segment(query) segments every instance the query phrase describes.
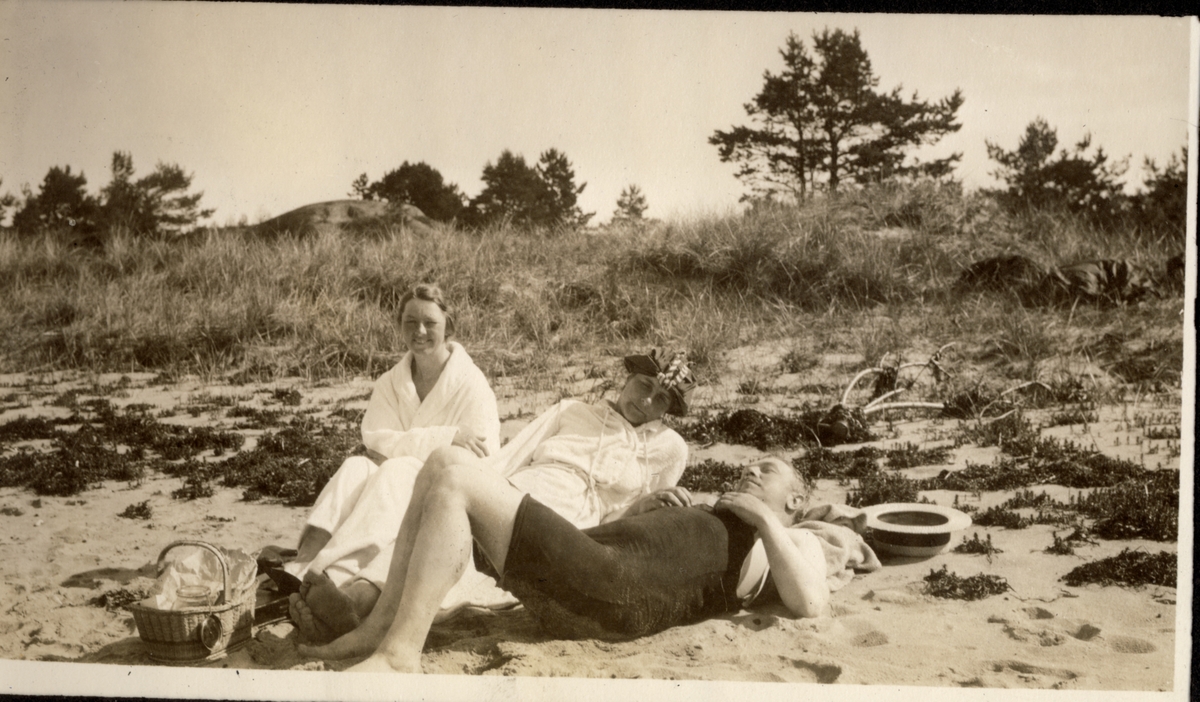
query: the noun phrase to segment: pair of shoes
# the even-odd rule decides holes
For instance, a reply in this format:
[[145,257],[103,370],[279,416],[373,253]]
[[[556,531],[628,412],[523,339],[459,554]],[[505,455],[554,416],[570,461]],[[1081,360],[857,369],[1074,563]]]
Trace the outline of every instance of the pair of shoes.
[[275,583],[277,590],[283,597],[300,591],[302,580],[280,568],[271,568],[265,571],[266,575]]
[[294,559],[297,555],[297,550],[273,545],[269,545],[262,548],[256,556],[257,572],[260,574],[264,573],[273,568],[279,568],[284,564]]

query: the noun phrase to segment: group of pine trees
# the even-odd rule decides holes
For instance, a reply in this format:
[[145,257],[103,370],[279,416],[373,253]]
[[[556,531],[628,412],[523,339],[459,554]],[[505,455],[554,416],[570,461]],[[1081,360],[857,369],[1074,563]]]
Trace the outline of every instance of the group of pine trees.
[[[428,164],[403,162],[399,168],[387,172],[378,180],[372,182],[364,172],[352,182],[350,195],[368,200],[378,200],[415,206],[432,219],[445,222],[454,221],[466,227],[482,227],[504,222],[514,225],[553,228],[580,228],[586,225],[596,213],[584,213],[578,204],[578,197],[586,187],[586,183],[576,184],[573,166],[565,154],[552,147],[541,154],[535,166],[528,165],[523,156],[504,149],[494,164],[489,162],[484,166],[481,178],[485,186],[477,196],[468,199],[455,184],[446,182],[441,173]],[[614,222],[628,223],[641,220],[648,206],[645,196],[637,185],[630,185],[621,192],[613,218]]]
[[[762,90],[744,108],[753,124],[715,131],[708,141],[717,147],[720,160],[738,165],[737,177],[749,188],[743,199],[757,202],[783,200],[801,202],[820,192],[831,195],[848,182],[853,184],[949,177],[961,153],[923,163],[911,155],[916,147],[935,143],[947,134],[958,131],[957,112],[965,100],[959,90],[938,101],[923,100],[915,93],[905,100],[899,87],[883,93],[857,31],[827,30],[813,34],[811,51],[799,37],[791,33],[780,51],[785,67],[779,74],[765,72]],[[1098,227],[1137,227],[1184,233],[1186,220],[1187,156],[1185,147],[1161,169],[1151,158],[1144,161],[1147,177],[1140,191],[1130,196],[1120,180],[1128,169],[1128,159],[1113,161],[1086,136],[1071,149],[1058,149],[1057,131],[1039,116],[1028,125],[1015,150],[1009,151],[990,141],[986,143],[989,158],[998,164],[993,174],[1006,188],[986,191],[1011,211],[1045,210],[1070,212]]]
[[[742,199],[759,203],[783,200],[795,202],[873,183],[949,178],[961,153],[927,161],[916,159],[912,152],[962,128],[956,116],[965,99],[960,91],[935,101],[903,97],[900,86],[883,92],[858,33],[827,29],[813,34],[811,49],[793,33],[780,51],[785,67],[780,73],[765,72],[762,90],[743,106],[752,123],[715,131],[709,139],[721,161],[738,164],[736,175],[749,189]],[[1187,156],[1184,148],[1163,167],[1146,158],[1143,188],[1130,196],[1120,180],[1128,169],[1128,158],[1114,161],[1087,136],[1070,149],[1059,149],[1056,130],[1040,117],[1029,124],[1014,151],[986,141],[989,158],[998,164],[993,174],[1006,187],[988,192],[1011,211],[1060,210],[1082,217],[1097,227],[1148,227],[1183,232],[1186,218]],[[587,183],[576,184],[573,166],[565,154],[551,147],[532,165],[507,149],[483,167],[481,193],[469,198],[429,164],[404,162],[374,182],[364,173],[352,182],[351,196],[415,206],[432,219],[474,228],[503,223],[524,227],[581,228],[596,214],[583,212],[577,201]],[[25,185],[22,198],[0,197],[0,221],[13,210],[13,228],[22,233],[67,228],[86,234],[123,229],[138,234],[173,234],[188,230],[213,211],[199,208],[200,193],[189,193],[192,177],[176,165],[159,163],[151,174],[135,179],[131,155],[117,151],[112,158],[112,180],[95,197],[86,192],[86,178],[68,167],[51,167],[36,194]],[[613,223],[641,222],[648,205],[642,189],[632,184],[620,193]]]
[[482,175],[484,189],[475,198],[467,198],[455,184],[446,182],[438,171],[424,162],[412,164],[406,161],[372,183],[364,172],[353,182],[351,195],[366,199],[408,204],[419,208],[426,216],[439,221],[455,221],[466,226],[485,226],[501,222],[522,226],[562,227],[573,228],[585,226],[595,213],[584,213],[578,205],[578,197],[587,183],[576,185],[573,167],[566,155],[552,148],[542,153],[536,165],[528,165],[523,156],[504,150],[495,163],[486,163]]
[[23,186],[21,199],[7,193],[0,201],[0,220],[13,209],[12,228],[21,234],[67,230],[77,233],[84,241],[94,241],[110,232],[121,230],[140,236],[172,236],[189,231],[199,220],[211,215],[213,210],[200,208],[201,193],[189,193],[193,176],[175,164],[158,163],[149,174],[136,179],[132,156],[128,152],[118,151],[112,155],[110,181],[96,196],[87,192],[87,179],[83,173],[73,173],[70,166],[54,166],[47,172],[36,193],[27,186]]

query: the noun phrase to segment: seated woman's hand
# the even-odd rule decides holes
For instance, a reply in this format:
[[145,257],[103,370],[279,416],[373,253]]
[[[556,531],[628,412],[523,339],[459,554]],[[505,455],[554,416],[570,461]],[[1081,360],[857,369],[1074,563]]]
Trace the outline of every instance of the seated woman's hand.
[[451,443],[452,445],[467,449],[479,457],[484,457],[488,455],[488,450],[484,438],[474,434],[462,427],[459,427],[455,436]]
[[679,486],[674,486],[656,491],[642,497],[631,507],[629,514],[639,514],[665,507],[686,507],[692,505],[692,498],[687,489]]

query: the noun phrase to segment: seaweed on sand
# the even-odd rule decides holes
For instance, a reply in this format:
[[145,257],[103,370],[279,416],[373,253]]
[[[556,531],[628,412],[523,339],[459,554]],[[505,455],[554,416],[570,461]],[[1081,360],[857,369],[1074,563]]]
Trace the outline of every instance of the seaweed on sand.
[[284,405],[289,406],[298,406],[302,400],[302,395],[296,388],[289,388],[287,389],[277,389],[271,392],[272,398]]
[[161,423],[147,412],[147,405],[131,405],[119,410],[106,400],[90,400],[81,406],[94,416],[89,418],[76,412],[69,421],[83,423],[94,427],[102,439],[115,445],[127,445],[139,458],[144,450],[154,451],[167,461],[193,457],[202,451],[211,450],[218,455],[228,450],[237,450],[244,442],[244,436],[234,432],[219,431],[208,427],[190,427]]
[[237,424],[238,428],[257,429],[264,429],[281,425],[283,413],[278,410],[262,409],[238,405],[226,410],[226,417],[234,418],[243,417],[247,420]]
[[951,448],[944,446],[921,448],[910,442],[906,442],[886,451],[886,466],[895,469],[902,469],[920,466],[936,465],[949,463],[951,459]]
[[1149,553],[1126,548],[1118,555],[1089,562],[1077,567],[1063,576],[1062,580],[1071,586],[1079,586],[1088,583],[1097,583],[1104,586],[1115,585],[1123,585],[1136,586],[1150,584],[1168,587],[1176,587],[1178,578],[1178,554],[1167,552]]
[[839,405],[831,410],[806,409],[790,415],[769,415],[753,409],[743,409],[702,415],[694,421],[682,423],[675,429],[687,440],[703,444],[718,442],[751,446],[763,451],[772,448],[793,448],[800,445],[833,445],[839,443],[858,443],[873,440],[858,410],[846,410]]
[[972,520],[975,525],[987,527],[1001,527],[1011,529],[1022,529],[1028,527],[1033,521],[1012,510],[1008,509],[1001,505],[996,505],[976,514]]
[[129,452],[121,453],[107,443],[98,430],[86,424],[78,432],[57,434],[52,443],[52,450],[48,452],[36,452],[24,449],[8,456],[0,457],[0,486],[16,487],[21,486],[29,487],[38,495],[71,496],[105,480],[137,480],[144,474],[144,467],[133,459]]
[[277,498],[292,506],[311,506],[321,489],[347,456],[366,452],[359,442],[359,433],[355,427],[326,425],[308,418],[298,418],[281,430],[264,434],[254,449],[210,465],[214,475],[220,475],[223,484],[229,487],[245,487],[244,499],[253,500],[268,497]]
[[119,517],[132,519],[149,520],[152,516],[152,510],[147,499],[141,502],[129,505],[122,512],[118,514]]
[[953,552],[958,553],[980,555],[986,555],[990,561],[992,555],[1002,553],[1004,551],[994,546],[992,542],[991,534],[987,534],[986,540],[979,538],[978,532],[975,532],[969,540],[964,536],[962,542],[952,549]]
[[171,498],[190,501],[195,499],[213,496],[214,492],[210,482],[210,477],[203,468],[198,468],[189,472],[184,479],[184,486],[171,492]]
[[1090,538],[1085,528],[1077,524],[1073,531],[1065,536],[1060,537],[1057,532],[1053,532],[1053,543],[1042,551],[1056,555],[1075,555],[1074,545],[1078,543],[1085,543],[1094,545],[1098,542]]
[[[918,488],[916,482],[896,473],[888,473],[877,469],[858,479],[858,488],[848,492],[846,504],[853,507],[864,507],[878,504],[895,503],[918,502]],[[929,502],[924,497],[920,502]]]
[[1175,470],[1150,471],[1140,479],[1129,480],[1111,488],[1100,490],[1079,498],[1072,506],[1082,514],[1095,518],[1091,532],[1104,539],[1121,539],[1142,538],[1159,541],[1175,541],[1178,535],[1179,489],[1179,472]]
[[0,425],[0,443],[46,439],[52,439],[58,431],[56,421],[40,417],[31,418],[25,417],[19,417]]
[[677,484],[691,491],[717,494],[733,490],[741,474],[741,467],[712,459],[705,459],[699,463],[688,466],[685,470]]
[[1016,413],[987,425],[967,429],[964,439],[982,446],[999,446],[1007,455],[999,457],[990,465],[968,463],[963,470],[948,472],[921,481],[921,489],[943,489],[973,492],[978,491],[1011,490],[1038,484],[1057,484],[1072,488],[1109,487],[1130,479],[1144,476],[1149,472],[1133,462],[1109,457],[1095,450],[1085,449],[1072,442],[1039,435],[1029,422]]
[[129,605],[138,603],[150,596],[149,590],[139,587],[124,587],[104,592],[88,601],[89,606],[102,607],[111,612],[128,609]]
[[1011,589],[1006,580],[1001,576],[981,573],[964,578],[949,571],[944,564],[940,570],[931,570],[929,575],[924,578],[926,583],[925,592],[932,596],[945,599],[956,599],[972,601],[1003,593]]
[[884,453],[876,448],[867,446],[853,451],[836,452],[824,447],[815,447],[808,450],[805,454],[794,459],[795,466],[812,479],[830,479],[845,480],[851,478],[861,478],[879,470],[878,460]]

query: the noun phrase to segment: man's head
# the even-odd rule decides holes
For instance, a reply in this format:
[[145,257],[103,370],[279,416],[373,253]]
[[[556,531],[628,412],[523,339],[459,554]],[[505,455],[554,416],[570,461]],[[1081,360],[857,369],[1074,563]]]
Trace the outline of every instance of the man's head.
[[794,518],[805,506],[811,493],[811,484],[807,478],[788,462],[775,456],[768,456],[744,467],[736,490],[756,496],[775,512]]
[[[630,391],[630,387],[639,376],[647,377],[656,381],[656,387],[653,391],[640,381],[636,384],[642,386],[643,392],[653,392],[659,390],[666,394],[668,402],[664,410],[652,419],[658,419],[664,413],[682,416],[688,412],[687,398],[696,385],[696,381],[686,361],[686,354],[682,352],[669,352],[662,349],[653,349],[645,354],[634,354],[624,357],[624,365],[630,376],[622,393],[622,399]],[[627,419],[636,424],[641,422],[635,422],[626,414]]]

